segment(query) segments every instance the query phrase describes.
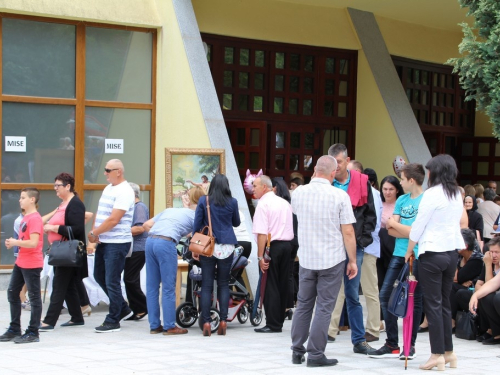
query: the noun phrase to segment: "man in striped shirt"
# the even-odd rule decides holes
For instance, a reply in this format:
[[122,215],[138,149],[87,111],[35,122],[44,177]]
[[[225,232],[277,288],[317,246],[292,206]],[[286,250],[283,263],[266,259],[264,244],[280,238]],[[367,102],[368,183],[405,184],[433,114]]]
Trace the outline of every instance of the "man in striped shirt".
[[135,196],[133,190],[125,179],[123,163],[117,159],[111,159],[105,166],[104,173],[109,183],[104,190],[99,201],[98,209],[93,228],[88,235],[89,242],[98,244],[96,248],[95,257],[94,278],[109,298],[109,312],[101,326],[94,328],[99,333],[120,331],[120,321],[129,317],[133,314],[123,297],[121,287],[121,274],[124,269],[126,256],[130,249],[132,240],[131,228],[134,209],[134,202]]
[[[349,279],[355,278],[358,271],[356,260],[356,242],[354,229],[352,224],[356,222],[350,200],[346,192],[331,185],[335,176],[337,165],[335,158],[328,156],[323,156],[318,159],[314,175],[310,183],[296,188],[292,196],[292,210],[297,215],[299,247],[298,256],[300,260],[299,271],[299,289],[297,307],[292,323],[292,363],[301,364],[304,360],[304,353],[308,352],[307,367],[332,366],[337,364],[338,360],[325,358],[324,352],[327,342],[327,333],[331,315],[339,292],[344,271]],[[311,325],[311,320],[314,306],[315,315]],[[346,253],[349,259],[345,266]],[[307,350],[303,345],[308,340]]]

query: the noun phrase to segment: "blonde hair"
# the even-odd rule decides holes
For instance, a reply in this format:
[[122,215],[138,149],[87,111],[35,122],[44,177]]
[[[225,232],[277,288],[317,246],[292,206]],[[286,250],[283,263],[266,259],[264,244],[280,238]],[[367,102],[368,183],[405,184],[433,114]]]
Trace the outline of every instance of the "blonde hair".
[[197,205],[200,198],[201,197],[205,195],[206,195],[204,190],[202,187],[196,186],[194,187],[193,187],[188,191],[188,195],[191,203]]

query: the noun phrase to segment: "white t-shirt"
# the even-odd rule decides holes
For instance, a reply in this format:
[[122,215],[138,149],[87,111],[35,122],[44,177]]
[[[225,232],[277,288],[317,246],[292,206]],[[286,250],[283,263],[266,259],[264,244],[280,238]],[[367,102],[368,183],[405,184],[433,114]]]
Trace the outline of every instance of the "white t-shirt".
[[95,228],[97,228],[110,216],[113,209],[116,209],[126,211],[125,213],[117,225],[109,231],[99,234],[99,241],[105,243],[123,243],[132,242],[131,228],[134,210],[135,194],[127,181],[126,181],[114,186],[110,184],[104,190],[99,201],[98,209],[95,222]]

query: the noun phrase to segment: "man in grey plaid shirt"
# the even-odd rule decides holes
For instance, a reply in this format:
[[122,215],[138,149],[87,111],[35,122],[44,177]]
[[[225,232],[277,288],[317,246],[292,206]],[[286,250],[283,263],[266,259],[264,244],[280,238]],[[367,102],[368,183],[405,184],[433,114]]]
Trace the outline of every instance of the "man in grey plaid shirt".
[[[305,360],[304,353],[308,352],[307,367],[333,366],[339,362],[335,359],[329,359],[323,354],[327,343],[327,331],[340,287],[344,269],[349,279],[354,278],[358,271],[356,261],[356,242],[354,229],[352,224],[356,222],[349,197],[346,192],[331,185],[335,176],[337,165],[335,158],[326,155],[318,159],[313,177],[310,184],[296,188],[292,196],[292,210],[297,215],[299,248],[298,255],[300,262],[298,304],[292,324],[292,362],[299,365]],[[315,315],[311,325],[313,309],[316,303]],[[345,267],[346,251],[349,258],[347,267]],[[308,340],[307,351],[303,344]]]

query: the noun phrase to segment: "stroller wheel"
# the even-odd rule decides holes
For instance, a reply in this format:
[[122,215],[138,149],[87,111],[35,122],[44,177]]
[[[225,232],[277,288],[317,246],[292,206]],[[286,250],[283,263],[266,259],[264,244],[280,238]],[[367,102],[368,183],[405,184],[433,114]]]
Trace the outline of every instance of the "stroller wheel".
[[[211,325],[211,332],[214,333],[217,331],[220,323],[220,314],[218,310],[214,308],[211,308],[210,310],[211,320],[212,318]],[[204,323],[200,313],[199,326],[202,331],[203,329],[203,325]]]
[[246,305],[243,305],[238,312],[237,316],[238,320],[241,324],[245,324],[247,321],[249,317],[249,313],[248,309]]
[[256,312],[255,316],[250,316],[250,321],[253,326],[258,326],[261,324],[263,317],[263,313],[261,308],[257,308],[257,312]]
[[195,323],[198,318],[198,311],[194,308],[193,304],[189,302],[185,302],[178,306],[176,310],[176,321],[179,326],[183,328],[189,328]]

